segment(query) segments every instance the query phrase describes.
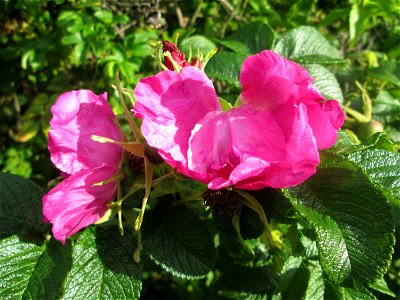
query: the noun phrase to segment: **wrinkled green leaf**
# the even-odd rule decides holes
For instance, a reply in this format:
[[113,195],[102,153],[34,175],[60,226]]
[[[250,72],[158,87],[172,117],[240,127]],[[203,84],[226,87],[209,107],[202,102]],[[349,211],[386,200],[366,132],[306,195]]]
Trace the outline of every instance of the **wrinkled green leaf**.
[[390,208],[385,198],[355,164],[343,158],[332,156],[322,160],[317,173],[304,183],[298,186],[285,190],[284,193],[297,211],[313,226],[317,236],[317,245],[319,252],[321,265],[328,278],[336,284],[340,284],[349,278],[364,283],[370,283],[380,278],[385,273],[390,262],[394,242],[393,229],[393,223],[390,213]]
[[301,61],[303,63],[333,63],[344,62],[339,60],[340,56],[339,51],[334,47],[313,27],[301,26],[283,34],[279,40],[274,50],[288,59]]
[[26,242],[21,238],[15,235],[5,239],[0,242],[0,299],[60,299],[63,291],[62,287],[65,277],[71,266],[71,249],[68,243],[63,246],[58,241],[52,240],[47,244],[39,245]]
[[387,284],[384,278],[382,278],[380,279],[374,283],[370,285],[370,289],[371,288],[383,294],[384,294],[388,295],[392,297],[396,297],[396,295],[391,291],[387,285]]
[[362,151],[356,152],[349,155],[347,158],[357,164],[367,174],[371,181],[381,187],[381,188],[391,201],[400,206],[400,154],[385,150],[377,149],[368,149]]
[[281,272],[280,285],[280,290],[282,295],[284,299],[295,299],[296,297],[301,298],[304,294],[306,290],[309,277],[309,272],[307,268],[303,265],[303,261],[302,257],[296,257],[292,256],[287,258],[284,264]]
[[72,263],[72,267],[65,281],[65,293],[62,299],[139,299],[141,288],[141,265],[134,262],[133,257],[135,246],[131,232],[125,232],[125,236],[120,236],[118,229],[113,227],[106,229],[98,227],[95,233],[93,228],[88,228],[80,235],[73,248]]
[[45,245],[40,246],[30,243],[24,243],[18,236],[12,236],[0,241],[0,298],[13,300],[22,298],[33,274],[37,263],[45,249]]
[[208,76],[213,78],[218,79],[225,81],[234,86],[238,87],[240,86],[239,77],[240,72],[245,56],[236,53],[224,52],[218,52],[209,61],[206,66],[205,71]]
[[327,69],[319,65],[315,64],[307,64],[303,66],[306,68],[310,75],[314,79],[313,83],[319,90],[327,100],[333,99],[343,103],[343,95],[341,89],[337,80],[335,76]]
[[274,44],[275,40],[275,34],[272,28],[268,23],[260,22],[254,22],[240,29],[231,35],[219,41],[222,45],[240,54],[244,55],[248,55],[255,54],[263,50],[272,48]]
[[0,173],[0,238],[6,237],[16,233],[20,233],[27,237],[34,238],[39,237],[48,230],[49,226],[43,222],[42,205],[42,201],[43,191],[35,184],[29,180],[12,174]]
[[207,228],[191,210],[181,204],[173,207],[159,207],[150,214],[145,215],[146,220],[143,225],[143,231],[142,235],[143,241],[143,251],[147,254],[159,265],[169,272],[177,276],[184,278],[199,278],[205,276],[211,269],[215,262],[216,256],[216,252],[212,238]]
[[323,271],[320,265],[318,264],[311,270],[310,274],[310,278],[308,284],[307,291],[306,289],[304,300],[315,300],[324,299],[324,293],[325,287],[323,275]]
[[39,299],[60,299],[63,292],[63,284],[66,276],[71,267],[71,248],[69,242],[64,245],[57,241],[51,240],[47,245],[47,247],[38,260],[35,268],[32,274],[28,285],[23,295],[23,299],[30,299],[34,300]]

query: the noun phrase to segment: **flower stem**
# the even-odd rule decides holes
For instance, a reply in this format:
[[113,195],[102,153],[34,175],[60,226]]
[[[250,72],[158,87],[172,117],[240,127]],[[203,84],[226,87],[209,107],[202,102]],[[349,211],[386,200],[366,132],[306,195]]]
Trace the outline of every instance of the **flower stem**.
[[145,177],[146,175],[145,182],[145,195],[142,201],[142,207],[138,217],[135,222],[135,231],[139,231],[142,223],[147,202],[149,197],[152,184],[153,170],[152,164],[151,164],[149,160],[145,157]]
[[127,108],[123,98],[123,94],[120,81],[119,75],[119,71],[117,71],[115,75],[116,87],[119,95],[119,99],[124,111],[124,113],[132,130],[132,132],[137,142],[138,141],[139,142],[141,138],[141,134],[137,124],[136,123],[132,115],[132,114]]
[[260,218],[264,225],[266,237],[269,242],[272,246],[275,246],[271,235],[271,231],[268,223],[267,218],[263,209],[259,202],[249,193],[245,191],[237,189],[235,189],[236,192],[241,195],[244,199],[243,203],[256,212],[257,212]]

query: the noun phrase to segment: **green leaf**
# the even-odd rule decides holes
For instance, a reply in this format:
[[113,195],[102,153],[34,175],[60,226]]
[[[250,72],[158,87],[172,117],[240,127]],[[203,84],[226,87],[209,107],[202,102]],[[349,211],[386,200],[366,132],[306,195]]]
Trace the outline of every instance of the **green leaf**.
[[400,86],[400,61],[394,60],[389,60],[391,61],[386,61],[382,63],[379,67],[370,69],[368,71],[368,75],[371,77],[379,79],[385,81],[387,81],[395,85]]
[[348,159],[357,164],[367,174],[371,181],[379,186],[388,197],[394,203],[400,206],[400,154],[385,150],[377,149],[369,149],[357,152],[349,154]]
[[190,46],[192,49],[192,58],[196,55],[198,50],[203,53],[203,55],[207,54],[210,51],[216,48],[216,44],[207,38],[201,35],[194,35],[182,41],[180,45],[180,50],[185,53],[187,59],[189,58],[190,50]]
[[364,284],[373,282],[383,276],[388,268],[393,250],[394,238],[393,233],[394,229],[389,206],[384,196],[370,182],[369,178],[352,162],[343,158],[333,156],[323,159],[319,166],[317,173],[304,183],[298,186],[284,190],[284,193],[297,211],[313,226],[317,237],[317,245],[320,257],[320,263],[327,276],[336,284],[340,284],[349,279],[356,280]]
[[105,24],[111,24],[113,20],[113,16],[112,12],[110,12],[106,10],[97,10],[94,14],[95,17]]
[[219,41],[222,45],[240,54],[246,55],[246,56],[257,53],[263,50],[272,48],[274,44],[275,40],[275,34],[273,30],[269,24],[264,22],[254,22],[240,29],[231,35]]
[[248,267],[232,264],[226,269],[221,270],[222,274],[213,287],[219,295],[226,297],[240,299],[266,299],[262,296],[273,294],[271,293],[277,289],[277,274],[269,267]]
[[384,90],[380,90],[377,97],[376,98],[373,102],[373,114],[380,117],[384,118],[387,122],[391,122],[395,120],[400,119],[400,99],[395,99],[388,91]]
[[85,25],[81,16],[79,13],[71,11],[62,11],[57,19],[57,25],[62,28],[65,28],[67,32],[72,33],[76,33],[80,31],[84,28]]
[[304,294],[306,290],[309,277],[309,271],[303,264],[303,258],[291,256],[286,260],[284,264],[281,272],[280,285],[280,290],[282,295],[284,299],[290,299],[301,298]]
[[49,226],[43,222],[42,205],[42,199],[43,193],[41,189],[31,181],[22,177],[15,175],[3,173],[0,173],[0,238],[6,237],[16,233],[20,233],[26,237],[33,238],[41,237],[44,233],[48,231]]
[[307,291],[306,289],[304,300],[313,300],[324,299],[324,294],[325,286],[323,276],[323,272],[321,267],[318,263],[311,271],[310,274],[310,278],[308,284]]
[[71,267],[71,248],[69,242],[65,245],[63,245],[59,242],[55,240],[51,240],[47,245],[46,251],[44,251],[38,260],[35,268],[31,275],[29,283],[23,295],[23,299],[60,299],[63,293],[63,284],[66,276]]
[[287,58],[293,60],[297,60],[303,63],[315,63],[317,60],[320,63],[342,63],[343,61],[338,60],[340,57],[339,51],[335,48],[313,27],[301,26],[290,31],[282,35],[275,48],[275,51]]
[[370,289],[371,288],[383,294],[385,294],[395,298],[396,296],[389,288],[384,278],[382,278],[380,279],[374,283],[370,285]]
[[18,237],[15,235],[0,241],[0,298],[13,300],[22,298],[26,289],[35,270],[36,265],[40,257],[43,253],[45,249],[45,245],[40,246],[30,243],[25,243]]
[[82,43],[82,37],[80,32],[78,32],[73,34],[67,35],[62,37],[61,42],[63,45],[67,45],[78,44]]
[[177,276],[184,278],[200,278],[205,276],[211,269],[215,262],[216,256],[216,252],[212,238],[207,228],[191,210],[182,205],[178,205],[173,207],[167,207],[165,203],[159,206],[150,214],[146,214],[144,223],[142,236],[143,240],[143,251],[149,255],[155,262],[169,272]]
[[319,90],[322,93],[326,100],[333,99],[343,103],[343,95],[341,89],[337,80],[335,76],[327,69],[320,65],[314,64],[307,64],[303,66],[306,68],[310,75],[314,79],[313,83]]
[[352,285],[344,287],[342,286],[337,286],[331,285],[333,284],[328,281],[326,283],[325,295],[325,299],[351,300],[376,300],[376,298],[367,288],[363,287],[353,287]]
[[63,299],[139,299],[141,288],[141,264],[136,264],[133,260],[133,255],[135,248],[135,244],[133,240],[132,232],[126,232],[124,236],[120,236],[118,228],[114,227],[105,228],[97,227],[95,234],[93,228],[86,229],[79,237],[74,246],[72,261],[72,267],[65,281],[65,293]]
[[58,241],[52,240],[47,244],[39,245],[34,244],[23,241],[23,239],[15,235],[0,241],[0,299],[60,299],[62,295],[62,287],[65,277],[71,266],[71,250],[69,244],[63,246]]
[[236,53],[226,52],[218,52],[213,56],[207,64],[205,70],[206,74],[210,77],[228,82],[230,84],[237,87],[240,87],[239,76],[240,72],[245,56]]

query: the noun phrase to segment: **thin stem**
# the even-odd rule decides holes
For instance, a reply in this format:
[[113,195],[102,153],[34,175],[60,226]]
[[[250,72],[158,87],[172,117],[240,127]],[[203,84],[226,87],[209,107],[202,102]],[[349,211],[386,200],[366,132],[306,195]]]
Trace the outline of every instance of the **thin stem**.
[[122,201],[118,201],[121,199],[122,195],[122,190],[120,182],[118,182],[118,192],[117,196],[118,202],[117,208],[118,214],[118,221],[120,233],[122,235],[124,234],[124,230],[122,222],[122,206],[121,208]]
[[153,187],[169,179],[174,177],[174,173],[170,172],[171,173],[168,173],[152,181],[152,185]]
[[118,70],[115,75],[116,85],[119,96],[119,99],[124,111],[126,117],[128,121],[135,139],[139,142],[141,138],[141,134],[137,124],[136,123],[132,115],[127,108],[123,98],[123,94],[120,82],[119,74]]
[[241,195],[244,199],[243,203],[256,212],[257,212],[262,222],[263,222],[266,234],[266,237],[271,244],[271,245],[275,246],[271,234],[271,230],[270,230],[266,215],[262,207],[259,203],[252,195],[245,191],[237,189],[234,190]]
[[140,228],[143,221],[144,214],[147,202],[149,197],[152,184],[153,169],[152,165],[149,160],[145,157],[144,159],[145,165],[145,177],[146,175],[145,182],[145,195],[142,201],[142,207],[138,217],[135,222],[135,230],[138,232]]
[[133,255],[133,260],[134,258],[135,263],[139,264],[141,259],[140,260],[141,244],[141,230],[138,230],[137,233],[137,239],[138,243]]

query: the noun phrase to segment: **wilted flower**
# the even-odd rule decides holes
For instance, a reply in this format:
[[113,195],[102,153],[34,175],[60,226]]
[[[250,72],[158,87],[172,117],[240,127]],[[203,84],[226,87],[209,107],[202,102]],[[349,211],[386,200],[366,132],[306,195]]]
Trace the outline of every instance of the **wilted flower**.
[[312,79],[304,68],[271,51],[264,51],[246,59],[243,64],[240,76],[242,87],[241,99],[242,105],[223,112],[211,81],[201,70],[191,67],[182,68],[181,74],[167,70],[156,75],[140,80],[135,90],[136,104],[134,108],[135,116],[143,119],[142,132],[149,145],[157,148],[164,160],[179,172],[207,184],[210,189],[218,189],[232,185],[238,188],[253,190],[265,187],[283,188],[299,184],[315,173],[319,160],[318,150],[332,146],[337,138],[337,132],[344,120],[344,114],[337,100],[326,100],[312,83]]
[[98,135],[118,141],[122,141],[122,135],[115,116],[107,102],[107,94],[97,95],[88,90],[66,92],[60,96],[52,107],[53,118],[50,122],[49,140],[48,147],[51,155],[51,159],[54,164],[62,173],[64,180],[43,197],[43,210],[46,221],[50,221],[53,226],[53,233],[55,238],[64,242],[69,237],[84,227],[94,223],[103,216],[108,209],[107,203],[114,199],[117,189],[117,185],[113,177],[117,172],[121,164],[123,152],[120,146],[110,143],[99,143],[91,139],[91,135]]

